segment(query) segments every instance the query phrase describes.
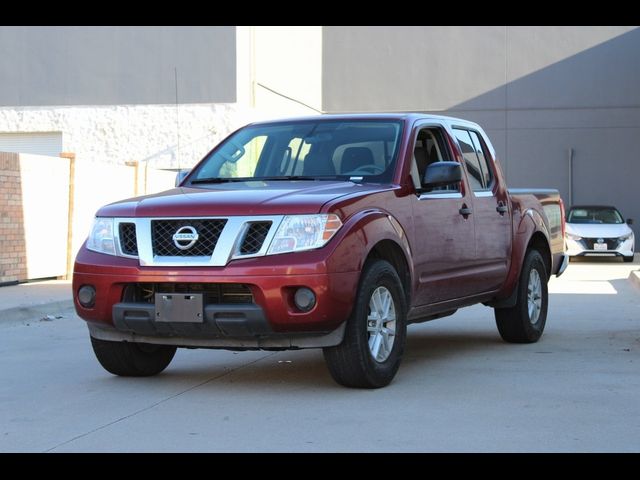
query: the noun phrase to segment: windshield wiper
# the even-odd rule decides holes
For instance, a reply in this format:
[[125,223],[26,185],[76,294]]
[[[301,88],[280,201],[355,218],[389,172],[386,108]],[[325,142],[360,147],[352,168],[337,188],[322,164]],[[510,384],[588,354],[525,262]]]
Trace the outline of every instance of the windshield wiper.
[[293,175],[289,176],[258,177],[209,177],[192,180],[190,184],[211,184],[233,182],[267,181],[280,181],[303,180],[316,181],[339,180],[346,180],[348,179],[337,176],[322,176],[316,177],[312,176]]
[[320,176],[316,177],[312,176],[292,175],[290,176],[284,176],[262,177],[257,177],[253,180],[264,181],[278,181],[301,180],[319,181],[324,180],[338,180],[342,178],[335,176]]
[[252,180],[252,178],[250,177],[227,178],[223,177],[204,177],[206,178],[201,178],[193,180],[189,183],[194,184],[201,184],[208,183],[212,184],[216,183],[239,182]]

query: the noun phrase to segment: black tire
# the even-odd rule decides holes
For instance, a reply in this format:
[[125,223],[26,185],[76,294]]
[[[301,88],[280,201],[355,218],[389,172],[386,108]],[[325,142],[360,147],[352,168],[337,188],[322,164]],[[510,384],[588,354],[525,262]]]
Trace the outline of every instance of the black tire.
[[[543,258],[537,250],[530,250],[526,255],[518,284],[517,299],[515,306],[508,308],[496,308],[494,312],[499,333],[504,341],[512,343],[532,343],[537,342],[543,333],[546,322],[548,303],[548,277]],[[539,314],[535,322],[531,323],[528,305],[528,292],[529,282],[533,271],[537,272],[541,285],[540,305]]]
[[623,261],[626,263],[632,263],[634,261],[634,257],[633,255],[631,256],[625,256],[623,257]]
[[95,355],[103,368],[114,375],[123,376],[133,376],[138,377],[155,375],[163,371],[169,364],[175,355],[176,347],[172,346],[125,342],[104,341],[91,337],[91,342]]
[[[366,263],[362,273],[353,312],[347,322],[343,342],[338,346],[323,348],[324,357],[333,379],[342,386],[357,388],[378,388],[386,386],[392,381],[400,365],[406,342],[406,321],[407,309],[406,298],[401,280],[392,265],[383,260],[374,260]],[[392,299],[395,312],[395,335],[390,349],[382,348],[382,355],[389,355],[381,361],[375,359],[369,345],[368,319],[370,302],[374,293],[380,287],[385,287],[379,291],[385,295],[389,293]]]

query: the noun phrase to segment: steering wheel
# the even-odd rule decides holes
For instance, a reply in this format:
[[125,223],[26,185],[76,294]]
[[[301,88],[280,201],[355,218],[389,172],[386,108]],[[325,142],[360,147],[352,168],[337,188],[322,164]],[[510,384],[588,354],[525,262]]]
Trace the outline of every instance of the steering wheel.
[[372,164],[368,164],[370,165],[365,165],[361,166],[354,170],[350,172],[345,172],[350,175],[367,174],[379,174],[385,171],[385,168]]

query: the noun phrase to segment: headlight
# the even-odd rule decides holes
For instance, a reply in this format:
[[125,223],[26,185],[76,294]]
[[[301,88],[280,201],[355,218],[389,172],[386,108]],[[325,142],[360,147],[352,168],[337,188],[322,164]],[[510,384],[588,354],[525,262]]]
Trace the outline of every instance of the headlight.
[[342,225],[342,223],[337,215],[333,214],[319,214],[317,215],[293,215],[285,216],[274,237],[268,250],[268,254],[276,254],[309,250],[319,248],[325,245],[334,235]]
[[629,234],[619,237],[619,241],[621,241],[622,242],[630,239],[633,238],[634,235],[633,232],[629,233]]
[[582,237],[567,232],[566,235],[567,238],[575,241],[579,241],[582,240]]
[[114,218],[109,218],[95,217],[86,245],[89,250],[112,255],[116,255],[114,237]]

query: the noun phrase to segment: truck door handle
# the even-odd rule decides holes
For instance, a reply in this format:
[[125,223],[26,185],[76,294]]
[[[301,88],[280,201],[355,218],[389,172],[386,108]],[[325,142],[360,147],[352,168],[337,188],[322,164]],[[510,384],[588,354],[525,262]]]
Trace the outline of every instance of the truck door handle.
[[504,214],[508,212],[508,208],[507,205],[500,201],[497,206],[496,209],[496,210],[499,214],[503,216]]
[[459,209],[459,213],[463,216],[466,217],[472,214],[472,209],[470,208],[465,204],[463,204],[462,208]]

